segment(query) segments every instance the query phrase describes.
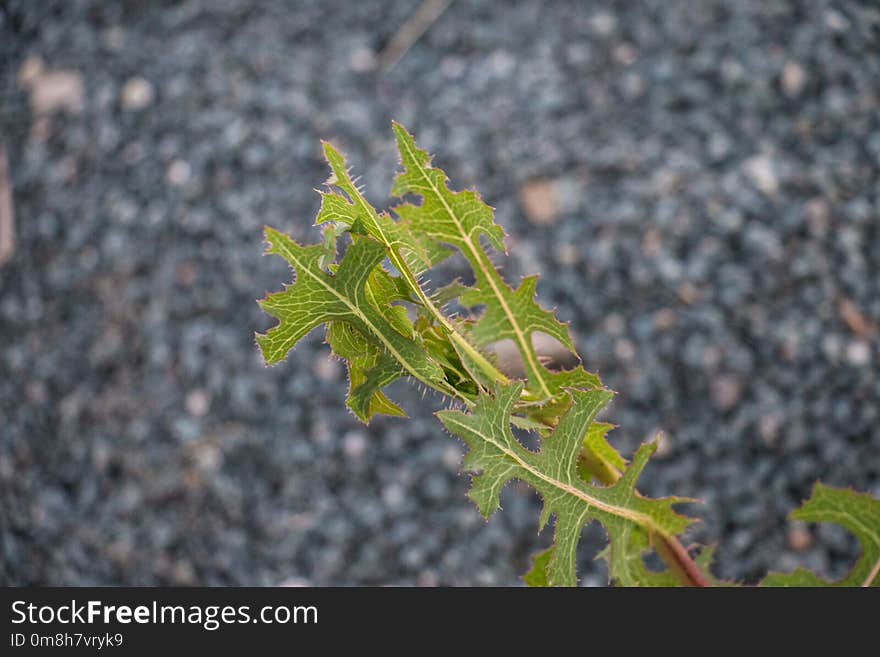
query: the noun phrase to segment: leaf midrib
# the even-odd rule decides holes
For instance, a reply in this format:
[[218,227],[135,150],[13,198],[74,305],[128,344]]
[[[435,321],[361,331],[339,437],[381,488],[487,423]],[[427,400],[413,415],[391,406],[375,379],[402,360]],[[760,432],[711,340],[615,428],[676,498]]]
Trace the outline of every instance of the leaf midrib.
[[278,247],[284,252],[284,256],[296,264],[298,274],[306,274],[345,304],[353,314],[361,320],[382,342],[395,358],[399,362],[405,367],[410,374],[427,385],[432,386],[436,383],[429,380],[416,369],[394,346],[364,313],[346,297],[304,265],[294,252],[281,242]]
[[628,520],[644,527],[649,531],[668,538],[669,534],[657,525],[650,516],[605,502],[594,497],[576,487],[547,475],[525,461],[512,450],[468,424],[458,421],[454,414],[444,416],[444,420],[478,436],[513,460],[521,467],[534,476],[564,492],[574,496],[591,505],[603,511]]

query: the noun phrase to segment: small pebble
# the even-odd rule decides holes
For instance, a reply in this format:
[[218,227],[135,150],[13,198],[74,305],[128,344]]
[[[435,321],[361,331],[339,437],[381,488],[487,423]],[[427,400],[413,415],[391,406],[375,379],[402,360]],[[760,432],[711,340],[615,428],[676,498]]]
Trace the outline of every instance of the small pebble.
[[358,47],[353,50],[349,57],[349,68],[353,71],[359,73],[365,73],[374,70],[376,66],[376,53],[371,49],[367,47]]
[[559,214],[559,206],[555,183],[550,180],[543,179],[529,182],[523,185],[519,191],[519,198],[524,212],[528,220],[536,226],[545,226],[554,223]]
[[777,443],[780,425],[780,420],[776,415],[770,414],[762,416],[759,421],[759,435],[766,447],[771,448]]
[[667,331],[673,328],[676,322],[676,316],[674,311],[668,308],[664,308],[657,311],[654,315],[654,325],[658,331]]
[[188,413],[195,417],[203,417],[208,411],[210,404],[210,397],[204,389],[198,388],[187,393],[185,400],[185,406]]
[[567,267],[571,267],[577,264],[580,255],[578,249],[574,244],[566,243],[558,245],[556,257],[558,263],[563,266]]
[[848,343],[846,350],[846,360],[852,365],[858,367],[866,367],[871,361],[871,346],[867,341],[861,340],[855,340]]
[[799,96],[803,90],[806,80],[806,74],[803,68],[797,62],[789,61],[784,65],[781,77],[782,87],[787,96],[791,98],[795,98]]
[[713,404],[719,411],[726,412],[731,410],[737,406],[742,398],[743,388],[742,380],[737,376],[725,374],[721,374],[713,378],[710,382],[710,396]]
[[806,525],[800,522],[791,522],[788,530],[787,537],[788,544],[791,549],[797,552],[803,552],[810,548],[813,543],[813,537]]
[[590,18],[590,25],[597,35],[608,37],[617,29],[617,20],[615,16],[608,12],[598,12]]
[[774,162],[770,156],[766,155],[757,155],[750,158],[744,163],[743,168],[749,179],[764,193],[768,195],[775,195],[778,191],[779,187],[779,183]]
[[49,115],[59,112],[66,112],[72,114],[80,114],[85,106],[85,91],[83,79],[78,71],[66,69],[48,69],[40,57],[28,57],[19,70],[18,77],[19,83],[30,91],[30,102],[33,113],[37,115]]
[[463,456],[461,448],[454,445],[449,445],[444,450],[442,460],[446,468],[453,472],[457,472],[460,470]]
[[622,338],[615,341],[614,353],[617,358],[624,362],[630,362],[635,358],[636,352],[635,346],[629,339]]
[[123,87],[121,93],[121,103],[124,110],[129,111],[136,111],[144,109],[152,103],[155,94],[153,86],[149,81],[141,77],[136,77],[128,80]]
[[171,162],[166,173],[166,179],[168,183],[176,187],[184,186],[190,180],[192,171],[189,163],[184,160],[176,159]]
[[364,455],[367,449],[367,437],[363,431],[348,431],[343,438],[343,450],[346,456],[352,460],[360,460]]
[[404,499],[404,490],[397,484],[391,484],[382,490],[382,498],[385,504],[392,510],[398,509],[402,506]]
[[318,378],[323,381],[334,381],[339,378],[342,370],[342,365],[340,361],[334,357],[325,353],[321,353],[314,359],[313,371]]

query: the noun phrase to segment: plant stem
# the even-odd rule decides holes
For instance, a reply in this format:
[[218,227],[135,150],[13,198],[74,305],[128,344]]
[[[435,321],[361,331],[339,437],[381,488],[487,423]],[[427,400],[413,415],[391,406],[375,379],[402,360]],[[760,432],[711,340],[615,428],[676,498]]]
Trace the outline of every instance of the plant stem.
[[675,537],[659,537],[654,543],[655,550],[670,570],[684,586],[693,587],[707,587],[711,585],[685,548]]
[[[652,546],[672,573],[677,577],[681,584],[687,587],[711,587],[710,583],[687,551],[675,537],[667,537],[659,535],[650,536]],[[613,465],[600,458],[584,446],[579,455],[579,464],[600,483],[607,486],[613,485],[622,477],[622,473]],[[546,421],[545,425],[549,430],[555,427]]]
[[[677,538],[654,535],[651,539],[651,544],[669,569],[685,587],[711,587],[710,583],[684,547]],[[612,485],[618,481],[622,475],[615,467],[594,456],[590,450],[582,449],[580,456],[580,461],[589,472],[603,485]],[[473,402],[466,398],[460,397],[468,408],[473,407]],[[434,388],[440,392],[449,395],[448,391]],[[876,572],[867,580],[872,582]]]
[[874,566],[862,585],[862,587],[871,587],[874,581],[880,574],[880,558]]

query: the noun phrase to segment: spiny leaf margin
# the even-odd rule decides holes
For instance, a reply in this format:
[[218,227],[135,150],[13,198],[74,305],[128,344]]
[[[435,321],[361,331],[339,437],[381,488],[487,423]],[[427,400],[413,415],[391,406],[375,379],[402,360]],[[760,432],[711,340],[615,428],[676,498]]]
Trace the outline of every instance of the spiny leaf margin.
[[808,522],[837,524],[850,532],[857,538],[862,550],[861,555],[849,573],[838,581],[829,582],[801,567],[788,574],[772,573],[761,582],[761,586],[780,587],[843,587],[847,586],[880,587],[880,501],[865,493],[860,493],[850,489],[834,488],[817,482],[809,499],[798,509],[790,513],[793,519]]
[[[645,499],[636,493],[635,482],[657,445],[642,445],[629,465],[604,438],[609,425],[592,421],[607,392],[597,377],[582,368],[554,372],[542,365],[530,338],[537,331],[553,336],[574,353],[567,327],[535,302],[536,276],[525,277],[517,289],[508,287],[485,251],[481,237],[496,251],[504,253],[504,231],[494,222],[492,209],[473,191],[453,192],[443,171],[436,169],[405,128],[393,123],[404,170],[395,179],[393,194],[421,196],[421,205],[399,204],[391,213],[379,213],[367,202],[340,153],[326,142],[323,150],[332,170],[316,224],[323,224],[324,244],[303,247],[275,229],[266,227],[267,252],[284,257],[295,271],[294,283],[260,301],[261,307],[280,322],[256,340],[268,365],[278,363],[308,332],[325,323],[333,352],[347,361],[351,385],[347,404],[364,423],[375,414],[404,415],[381,391],[395,378],[408,377],[466,406],[471,412],[445,411],[438,414],[444,423],[469,433],[461,419],[477,417],[496,406],[496,447],[507,444],[494,458],[514,462],[513,475],[492,461],[474,457],[474,441],[462,435],[470,448],[466,464],[476,474],[470,495],[486,516],[497,507],[497,494],[509,479],[519,478],[534,486],[545,500],[540,526],[556,515],[555,544],[537,556],[525,582],[531,585],[575,584],[574,553],[583,524],[597,518],[608,531],[609,545],[600,556],[608,561],[612,579],[623,585],[667,585],[675,583],[669,571],[657,573],[646,568],[642,556],[648,549],[674,545],[710,584],[723,585],[708,572],[713,550],[705,548],[693,562],[678,542],[666,543],[691,522],[670,508],[684,498]],[[862,545],[862,555],[846,578],[829,583],[801,568],[787,575],[771,574],[761,583],[766,586],[880,586],[880,502],[869,495],[817,485],[810,500],[791,517],[810,522],[836,522],[852,532]],[[422,288],[421,275],[450,253],[449,246],[460,250],[475,272],[473,286],[454,285],[433,294]],[[482,349],[496,340],[513,339],[525,364],[526,381],[512,384]],[[525,449],[511,436],[510,425],[537,431],[547,442],[538,454]],[[447,319],[441,306],[455,298],[464,307],[483,307],[481,316]],[[353,241],[337,265],[336,240],[347,232]],[[414,305],[418,320],[411,320],[403,305]],[[396,276],[383,269],[383,257],[390,261]],[[556,465],[556,478],[546,475]],[[604,487],[586,483],[596,478]]]
[[638,450],[631,465],[616,484],[606,487],[593,486],[582,480],[577,469],[577,461],[586,431],[598,412],[613,396],[608,390],[568,390],[573,402],[551,435],[543,441],[541,450],[535,453],[522,446],[510,430],[511,411],[522,390],[523,383],[518,382],[505,387],[496,387],[493,396],[481,395],[471,413],[450,410],[437,412],[439,419],[449,431],[464,440],[469,449],[463,464],[465,469],[475,473],[468,495],[486,518],[499,508],[501,490],[511,480],[518,479],[532,486],[542,496],[543,508],[539,522],[540,529],[555,515],[554,544],[546,565],[548,582],[552,585],[574,586],[577,582],[575,570],[575,552],[582,528],[591,520],[598,520],[606,527],[612,547],[612,556],[609,562],[611,577],[623,585],[629,585],[632,580],[627,566],[634,547],[638,549],[638,558],[647,546],[640,542],[630,543],[633,530],[666,537],[676,536],[687,528],[692,521],[671,509],[674,504],[691,501],[683,498],[646,499],[637,493],[635,484],[656,446],[646,443]]

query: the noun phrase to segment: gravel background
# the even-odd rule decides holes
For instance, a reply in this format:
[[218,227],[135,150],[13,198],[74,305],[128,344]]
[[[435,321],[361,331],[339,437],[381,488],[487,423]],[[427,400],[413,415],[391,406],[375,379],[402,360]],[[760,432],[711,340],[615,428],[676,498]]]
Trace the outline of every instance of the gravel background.
[[[0,270],[0,582],[10,584],[515,584],[531,553],[551,539],[535,533],[538,501],[522,487],[504,491],[504,511],[485,524],[465,496],[467,478],[458,475],[461,447],[444,434],[416,393],[400,385],[393,392],[415,419],[381,419],[365,429],[344,411],[344,374],[314,333],[279,368],[263,368],[252,335],[272,324],[253,301],[289,278],[283,262],[261,258],[261,226],[267,222],[307,241],[325,171],[317,140],[328,137],[347,153],[374,201],[384,204],[396,163],[389,123],[392,116],[410,127],[460,187],[477,185],[511,236],[510,277],[541,270],[540,298],[571,323],[584,359],[619,394],[608,415],[624,450],[662,429],[669,437],[641,487],[646,494],[686,494],[704,499],[694,540],[720,542],[716,573],[748,581],[798,563],[839,575],[858,551],[843,531],[802,526],[785,520],[816,479],[880,494],[880,348],[880,13],[875,2],[455,2],[389,74],[378,71],[376,56],[418,1],[204,2],[7,2],[0,5],[0,138],[7,152],[15,211],[17,248]],[[585,532],[580,571],[586,584],[605,583],[603,566],[592,561],[603,534],[592,527]]]

